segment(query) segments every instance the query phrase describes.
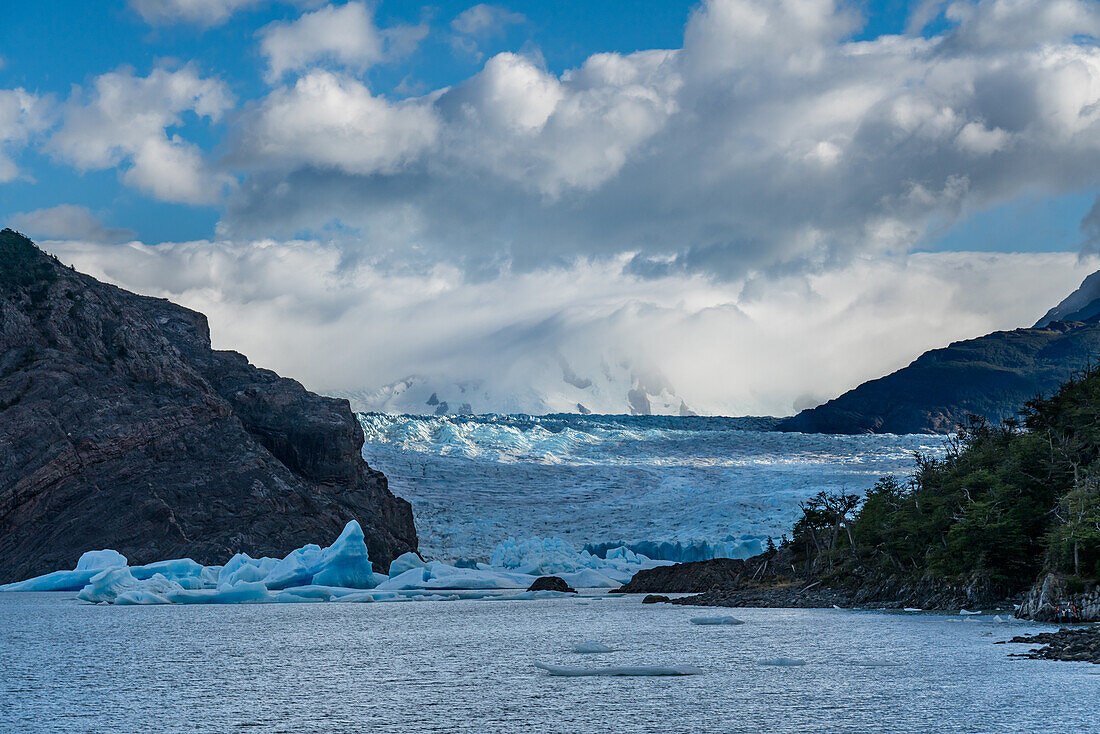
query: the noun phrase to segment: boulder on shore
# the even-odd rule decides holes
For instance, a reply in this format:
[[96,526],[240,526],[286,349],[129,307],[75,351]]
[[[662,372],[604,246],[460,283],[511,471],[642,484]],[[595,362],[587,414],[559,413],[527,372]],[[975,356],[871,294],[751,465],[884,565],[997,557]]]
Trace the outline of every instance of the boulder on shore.
[[716,558],[711,560],[682,563],[639,571],[629,582],[615,591],[619,593],[702,593],[715,587],[730,588],[737,586],[746,567],[746,561],[737,559]]

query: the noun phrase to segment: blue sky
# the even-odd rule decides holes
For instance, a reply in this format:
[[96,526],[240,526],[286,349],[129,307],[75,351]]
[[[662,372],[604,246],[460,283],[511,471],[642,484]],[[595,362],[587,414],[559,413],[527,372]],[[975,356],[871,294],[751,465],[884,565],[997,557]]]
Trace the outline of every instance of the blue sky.
[[[959,338],[1029,324],[1099,264],[1083,232],[1100,233],[1100,3],[1095,0],[667,0],[499,3],[290,0],[47,0],[0,5],[0,221],[18,227],[82,269],[133,290],[172,298],[210,314],[216,340],[322,389],[367,395],[389,406],[402,380],[488,385],[479,409],[561,410],[579,399],[562,391],[560,363],[591,377],[623,364],[625,385],[673,385],[675,395],[653,396],[675,410],[681,397],[701,412],[781,413],[901,365],[925,349]],[[605,384],[603,410],[615,411],[625,389]]]

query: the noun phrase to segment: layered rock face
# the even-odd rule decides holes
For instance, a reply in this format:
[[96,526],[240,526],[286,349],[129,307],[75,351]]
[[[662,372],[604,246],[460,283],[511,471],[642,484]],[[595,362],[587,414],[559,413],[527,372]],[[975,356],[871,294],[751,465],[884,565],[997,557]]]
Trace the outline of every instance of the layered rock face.
[[280,557],[306,543],[337,537],[348,520],[357,519],[363,527],[372,562],[383,571],[394,557],[418,547],[410,505],[388,491],[386,478],[362,461],[363,432],[346,401],[317,396],[295,381],[255,367],[237,352],[212,350],[206,317],[170,302],[130,293],[70,270],[11,230],[0,231],[0,581],[14,581],[60,568],[72,568],[82,551],[110,546],[138,563],[186,555],[205,565],[222,562],[237,551]]
[[1089,590],[1070,591],[1066,579],[1056,574],[1048,574],[1030,589],[1022,600],[1016,616],[1041,622],[1100,622],[1100,588],[1096,587]]

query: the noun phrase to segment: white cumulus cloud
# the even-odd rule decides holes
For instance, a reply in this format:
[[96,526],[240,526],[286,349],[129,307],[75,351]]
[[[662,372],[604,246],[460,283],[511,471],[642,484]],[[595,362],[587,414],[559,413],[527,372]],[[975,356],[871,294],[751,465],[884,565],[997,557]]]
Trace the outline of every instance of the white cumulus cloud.
[[64,106],[62,126],[50,137],[48,147],[54,155],[82,170],[91,170],[121,167],[123,182],[162,200],[193,204],[208,204],[218,201],[229,179],[210,170],[201,149],[171,129],[183,123],[185,112],[216,122],[235,102],[224,82],[215,78],[203,77],[190,65],[177,69],[158,67],[145,77],[136,76],[131,69],[125,68],[97,76],[87,93],[77,89]]
[[184,23],[202,26],[213,26],[222,24],[235,12],[259,5],[266,0],[129,0],[130,7],[135,11],[150,25],[166,25],[176,23]]
[[412,52],[427,32],[427,26],[403,26],[381,29],[375,25],[371,9],[363,2],[349,2],[343,5],[328,5],[313,12],[306,13],[292,22],[275,22],[259,30],[261,51],[268,62],[267,78],[274,82],[287,73],[313,67],[320,63],[327,63],[360,72],[384,60],[404,56]]
[[[1095,186],[1100,165],[1100,49],[1092,41],[1100,6],[1069,0],[990,0],[949,7],[954,25],[936,36],[902,35],[850,41],[860,22],[851,4],[833,0],[706,0],[691,14],[681,49],[596,54],[574,69],[556,75],[530,56],[506,52],[490,58],[475,76],[412,101],[418,114],[402,117],[400,135],[389,122],[409,108],[334,77],[314,77],[320,86],[359,100],[351,123],[344,104],[315,104],[308,125],[283,111],[300,90],[275,89],[248,121],[237,154],[266,153],[230,201],[219,230],[232,237],[285,236],[341,224],[350,252],[397,261],[449,262],[487,272],[504,264],[522,270],[581,257],[611,257],[634,252],[633,271],[650,276],[683,270],[727,278],[833,267],[862,254],[903,252],[919,245],[932,229],[1030,191],[1062,192]],[[281,142],[278,127],[294,130],[292,146]],[[988,39],[1016,34],[1016,42],[999,44]],[[1030,12],[1036,21],[1019,30]]]
[[5,183],[14,179],[20,175],[20,169],[12,156],[27,145],[31,138],[45,129],[50,121],[50,104],[48,100],[20,88],[13,89],[0,89],[0,183]]

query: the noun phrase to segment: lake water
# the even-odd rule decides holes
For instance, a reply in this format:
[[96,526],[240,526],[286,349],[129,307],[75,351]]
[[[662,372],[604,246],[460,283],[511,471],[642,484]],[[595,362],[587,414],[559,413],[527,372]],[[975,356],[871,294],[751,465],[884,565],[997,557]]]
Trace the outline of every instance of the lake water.
[[[0,732],[402,732],[425,731],[454,732],[937,732],[1096,731],[1100,696],[1100,666],[1009,658],[1027,646],[992,644],[1021,632],[1049,628],[1010,620],[827,610],[710,610],[642,604],[637,597],[538,600],[351,604],[116,607],[86,605],[67,594],[0,594]],[[558,665],[694,665],[703,673],[672,678],[552,677],[532,666],[535,660]],[[728,613],[746,621],[741,626],[695,626],[690,617]],[[595,640],[620,649],[602,656],[571,653],[573,643]],[[782,657],[806,660],[798,668],[761,665],[759,661]]]

